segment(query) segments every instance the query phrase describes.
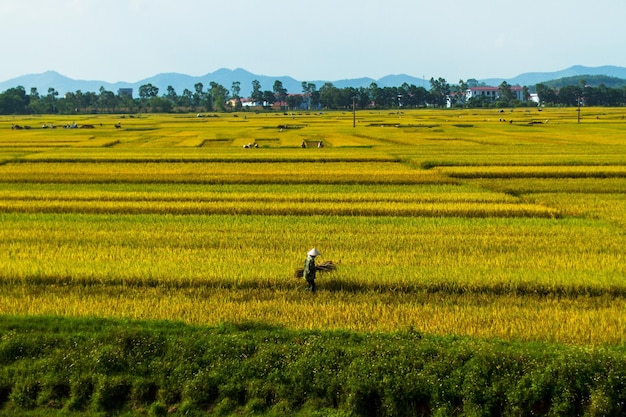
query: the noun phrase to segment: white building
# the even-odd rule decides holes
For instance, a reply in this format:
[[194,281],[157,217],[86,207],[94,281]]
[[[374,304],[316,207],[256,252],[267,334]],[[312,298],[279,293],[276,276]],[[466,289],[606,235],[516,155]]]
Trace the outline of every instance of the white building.
[[[499,87],[483,86],[479,87],[471,87],[466,90],[466,100],[482,96],[482,97],[486,97],[494,101],[498,99],[500,95],[500,91]],[[523,96],[523,87],[517,86],[510,86],[510,90],[514,95],[516,99],[521,101],[525,101],[525,98]]]

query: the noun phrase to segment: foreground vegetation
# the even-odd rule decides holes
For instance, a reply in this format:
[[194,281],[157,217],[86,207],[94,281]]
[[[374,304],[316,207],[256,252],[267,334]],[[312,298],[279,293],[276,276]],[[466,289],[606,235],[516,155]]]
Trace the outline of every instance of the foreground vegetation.
[[5,416],[39,409],[42,415],[71,415],[75,413],[145,415],[197,415],[208,412],[214,415],[318,415],[351,416],[479,415],[506,416],[537,415],[622,415],[626,410],[626,362],[623,349],[592,349],[544,344],[524,344],[451,337],[438,338],[426,336],[415,330],[382,334],[315,331],[298,332],[252,324],[194,327],[176,323],[42,318],[38,319],[7,319],[0,324],[0,400]]
[[[78,409],[99,412],[157,413],[171,407],[227,413],[312,414],[317,407],[327,414],[442,415],[620,415],[622,408],[625,331],[626,147],[621,109],[586,109],[579,125],[575,109],[496,111],[421,111],[401,113],[359,112],[355,129],[352,113],[225,115],[219,117],[171,116],[114,117],[84,115],[65,121],[56,116],[0,119],[0,311],[8,325],[0,331],[0,354],[8,365],[1,397],[5,411],[45,406],[49,401],[44,365],[58,363],[55,355],[70,346],[82,346],[70,360],[72,369],[99,369],[91,360],[109,351],[106,361],[123,363],[116,372],[83,372],[89,394]],[[313,295],[292,275],[313,245],[338,265],[337,271],[319,276],[319,292]],[[161,348],[142,373],[124,349],[152,344],[155,337]],[[71,371],[60,384],[61,399],[48,405],[71,413],[76,389]],[[175,366],[162,358],[177,346],[189,350]],[[276,373],[267,377],[256,360],[272,362]],[[179,393],[170,395],[163,376],[170,373]],[[30,354],[31,348],[48,337],[52,346]],[[151,392],[140,406],[134,390],[145,388]],[[89,128],[50,129],[72,122]],[[256,359],[237,369],[234,358]],[[203,386],[199,392],[188,391],[194,380]],[[316,390],[341,385],[339,393]],[[98,396],[118,392],[103,403]],[[32,128],[12,130],[14,124]]]

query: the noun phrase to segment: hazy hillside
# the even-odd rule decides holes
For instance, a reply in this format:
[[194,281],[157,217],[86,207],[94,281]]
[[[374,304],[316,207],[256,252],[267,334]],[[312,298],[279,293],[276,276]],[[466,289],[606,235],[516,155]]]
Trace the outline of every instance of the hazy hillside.
[[[118,88],[133,88],[136,97],[140,86],[150,83],[159,88],[159,94],[164,94],[168,86],[172,86],[179,95],[186,89],[193,91],[196,83],[202,83],[205,89],[209,88],[211,82],[216,82],[230,90],[233,82],[240,82],[241,94],[246,97],[251,93],[253,80],[259,80],[262,90],[272,90],[275,81],[279,80],[290,94],[302,92],[302,82],[313,82],[319,90],[327,81],[339,88],[354,87],[367,87],[374,82],[380,87],[394,87],[406,83],[430,88],[429,80],[404,74],[388,75],[377,80],[368,77],[333,81],[319,80],[297,80],[288,76],[270,76],[254,74],[239,68],[233,70],[224,68],[201,76],[194,76],[177,73],[163,73],[135,82],[123,82],[111,83],[95,80],[74,80],[51,70],[40,74],[31,74],[0,82],[0,92],[20,85],[29,92],[32,87],[36,87],[40,94],[47,94],[49,88],[53,88],[61,95],[79,90],[86,92],[98,92],[101,87],[109,91],[117,92]],[[554,72],[539,72],[525,73],[509,79],[499,78],[477,80],[488,85],[498,86],[503,80],[512,85],[524,85],[533,87],[538,83],[546,83],[550,81],[571,79],[578,85],[580,76],[588,82],[595,76],[603,76],[626,80],[626,68],[613,66],[590,67],[574,66],[563,70]],[[613,80],[611,85],[620,85]],[[450,84],[458,80],[448,80]]]
[[548,81],[572,77],[576,77],[586,75],[602,75],[619,78],[626,79],[626,68],[622,67],[612,66],[588,67],[577,65],[560,71],[550,72],[536,72],[524,73],[510,79],[498,78],[485,79],[480,81],[488,85],[498,86],[503,80],[512,85],[529,86],[533,86],[539,83],[544,83]]
[[603,75],[585,75],[581,76],[568,77],[547,81],[542,83],[551,88],[560,88],[564,86],[573,85],[579,86],[582,80],[586,86],[596,87],[603,85],[609,88],[621,88],[626,86],[626,79]]

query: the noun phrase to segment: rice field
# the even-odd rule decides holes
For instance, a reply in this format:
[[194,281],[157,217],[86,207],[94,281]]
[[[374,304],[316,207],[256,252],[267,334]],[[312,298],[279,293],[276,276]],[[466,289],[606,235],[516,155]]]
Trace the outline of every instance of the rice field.
[[[310,113],[217,114],[202,118],[191,115],[102,115],[3,117],[0,123],[0,314],[83,316],[170,320],[198,324],[256,321],[296,329],[344,329],[370,333],[412,329],[431,334],[589,345],[624,345],[626,341],[626,127],[622,109],[585,109],[579,125],[575,109],[517,109],[501,113],[495,110],[426,110],[398,112],[359,111],[354,129],[350,112]],[[304,291],[305,282],[292,277],[313,245],[338,266],[337,271],[319,275],[316,295]],[[70,121],[93,129],[63,129]],[[11,124],[30,125],[32,129],[12,130]],[[41,130],[43,124],[60,127]]]

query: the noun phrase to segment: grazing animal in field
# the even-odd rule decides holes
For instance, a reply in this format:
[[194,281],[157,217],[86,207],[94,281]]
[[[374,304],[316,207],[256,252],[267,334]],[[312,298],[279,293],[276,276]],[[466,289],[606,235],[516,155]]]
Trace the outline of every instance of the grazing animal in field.
[[122,128],[121,127],[121,123],[119,122],[114,125],[116,129]]

